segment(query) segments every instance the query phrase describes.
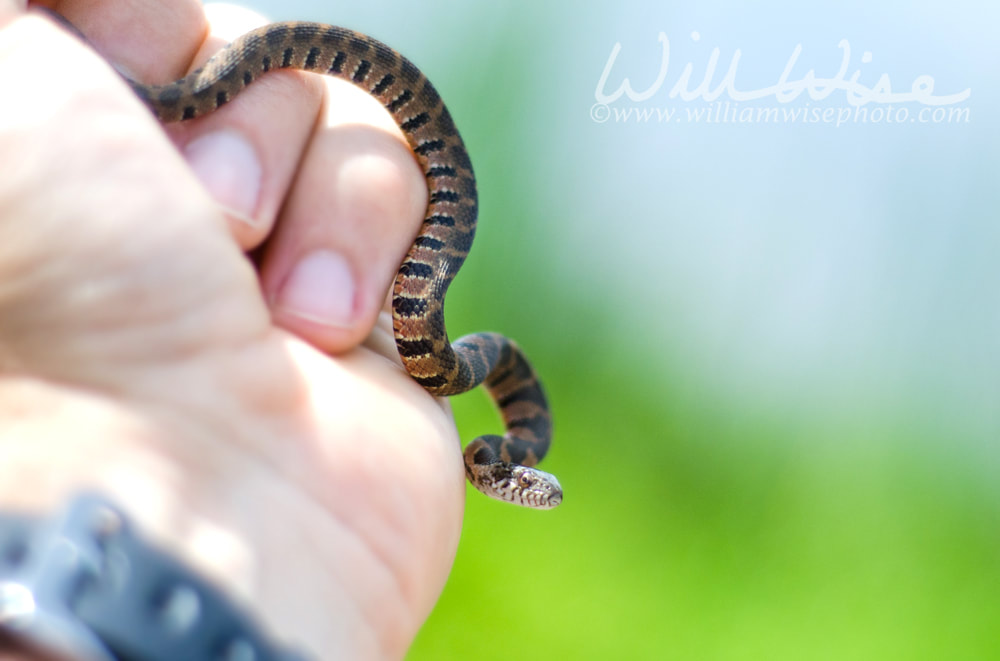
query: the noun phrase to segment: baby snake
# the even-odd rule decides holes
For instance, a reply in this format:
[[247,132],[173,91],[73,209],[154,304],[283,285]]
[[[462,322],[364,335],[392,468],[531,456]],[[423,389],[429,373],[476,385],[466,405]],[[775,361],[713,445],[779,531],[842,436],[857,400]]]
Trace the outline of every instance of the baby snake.
[[506,429],[505,436],[485,435],[474,439],[463,451],[467,478],[478,490],[500,500],[538,509],[553,508],[562,502],[562,490],[556,477],[532,467],[547,453],[551,438],[551,417],[541,383],[518,345],[497,333],[476,333],[450,343],[444,324],[444,298],[448,287],[468,254],[476,227],[477,193],[471,162],[463,142],[443,101],[424,74],[399,53],[369,36],[343,28],[308,22],[283,22],[259,28],[236,39],[196,71],[168,85],[148,85],[125,79],[161,122],[188,120],[207,114],[231,100],[262,74],[275,69],[296,69],[335,76],[359,86],[381,102],[400,127],[426,178],[430,198],[424,221],[395,278],[392,299],[393,326],[398,352],[409,375],[434,396],[461,394],[483,383],[502,414]]

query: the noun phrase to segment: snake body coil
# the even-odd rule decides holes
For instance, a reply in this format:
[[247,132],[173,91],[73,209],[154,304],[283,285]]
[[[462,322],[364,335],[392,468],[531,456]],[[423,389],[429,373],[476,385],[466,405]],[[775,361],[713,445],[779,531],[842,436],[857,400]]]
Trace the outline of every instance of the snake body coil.
[[450,115],[432,84],[414,65],[391,48],[363,34],[337,27],[301,21],[272,24],[245,34],[214,56],[204,67],[175,82],[158,87],[129,81],[134,90],[162,122],[192,119],[224,105],[262,74],[275,69],[296,69],[335,76],[354,83],[378,99],[398,123],[426,177],[430,199],[423,224],[394,281],[392,303],[394,332],[398,351],[409,374],[430,393],[441,396],[456,395],[484,383],[502,413],[506,427],[505,436],[480,436],[467,446],[464,455],[467,477],[480,491],[499,499],[534,508],[553,508],[562,501],[562,491],[556,478],[532,467],[546,455],[551,439],[551,420],[546,398],[536,375],[520,349],[511,340],[494,333],[472,334],[450,344],[445,328],[443,304],[446,291],[469,252],[476,226],[477,208],[476,185],[470,159]]

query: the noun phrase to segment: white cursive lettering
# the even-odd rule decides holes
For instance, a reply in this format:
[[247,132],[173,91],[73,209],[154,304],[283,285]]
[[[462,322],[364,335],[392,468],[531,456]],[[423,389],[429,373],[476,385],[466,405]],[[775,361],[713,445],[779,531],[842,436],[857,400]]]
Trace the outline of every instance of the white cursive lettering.
[[[813,68],[797,79],[792,79],[792,73],[802,53],[802,43],[795,46],[775,84],[767,87],[742,90],[737,88],[736,81],[742,50],[735,49],[723,78],[712,88],[721,53],[718,47],[711,49],[703,78],[692,90],[689,86],[694,72],[694,63],[686,63],[668,93],[669,98],[678,98],[687,103],[698,99],[711,103],[725,93],[731,101],[748,101],[771,97],[779,103],[789,103],[797,99],[805,91],[811,100],[824,100],[836,91],[843,91],[848,103],[853,106],[862,106],[870,103],[883,104],[914,102],[919,104],[937,106],[955,104],[968,99],[972,93],[970,88],[953,94],[937,96],[933,95],[935,82],[931,75],[920,75],[915,78],[906,92],[893,92],[889,73],[882,73],[874,85],[869,87],[860,82],[861,68],[857,69],[847,78],[851,60],[851,48],[847,39],[842,39],[837,46],[842,51],[840,65],[835,75],[829,78],[818,77]],[[662,48],[660,67],[655,81],[643,92],[635,92],[628,77],[624,77],[616,90],[609,95],[605,90],[621,48],[621,42],[615,42],[595,90],[595,98],[598,104],[605,105],[613,103],[624,95],[634,102],[647,100],[660,91],[667,77],[670,59],[670,43],[665,33],[660,32],[657,36]],[[867,65],[872,59],[871,52],[865,51],[860,62]],[[696,41],[701,37],[696,31],[690,36]]]

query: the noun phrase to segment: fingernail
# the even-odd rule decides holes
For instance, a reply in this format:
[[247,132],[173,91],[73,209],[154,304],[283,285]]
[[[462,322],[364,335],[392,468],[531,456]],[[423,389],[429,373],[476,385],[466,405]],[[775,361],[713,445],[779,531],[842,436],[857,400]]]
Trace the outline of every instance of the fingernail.
[[289,275],[278,295],[277,305],[287,312],[310,321],[330,326],[345,327],[352,325],[354,314],[355,284],[349,265],[341,255],[327,250],[319,250],[307,255],[298,262]]
[[183,150],[190,167],[219,204],[244,221],[253,224],[261,185],[262,169],[255,151],[249,142],[238,132],[225,130],[206,134],[187,144]]

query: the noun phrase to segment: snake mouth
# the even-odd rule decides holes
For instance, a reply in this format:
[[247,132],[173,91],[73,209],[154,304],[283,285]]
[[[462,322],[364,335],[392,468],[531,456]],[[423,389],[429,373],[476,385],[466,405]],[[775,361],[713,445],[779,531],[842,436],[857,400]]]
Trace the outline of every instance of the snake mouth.
[[563,492],[560,486],[556,483],[555,487],[548,496],[546,509],[551,509],[560,505],[563,501]]
[[549,498],[549,507],[553,508],[561,504],[563,499],[562,491],[554,494]]
[[561,504],[563,500],[563,494],[561,488],[547,483],[544,488],[536,489],[531,492],[522,493],[520,499],[515,499],[515,502],[534,509],[545,510],[553,509]]

